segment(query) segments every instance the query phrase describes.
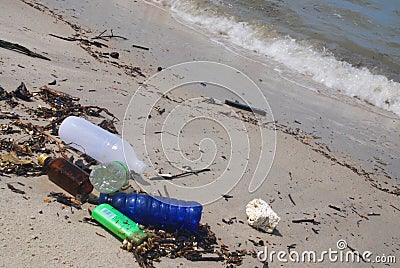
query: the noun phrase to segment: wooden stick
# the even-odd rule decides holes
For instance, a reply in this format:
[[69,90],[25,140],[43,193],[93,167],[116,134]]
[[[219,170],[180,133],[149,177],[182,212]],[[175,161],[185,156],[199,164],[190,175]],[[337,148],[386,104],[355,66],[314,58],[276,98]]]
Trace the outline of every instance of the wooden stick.
[[40,90],[41,90],[50,94],[54,95],[58,97],[67,98],[75,101],[79,101],[81,99],[77,97],[74,97],[66,93],[50,88],[45,85],[41,87],[40,86]]
[[150,48],[138,45],[133,44],[132,47],[141,49],[145,50],[149,50]]
[[288,194],[290,201],[294,204],[292,205],[296,206],[296,204],[293,199],[292,200],[291,194]]
[[225,104],[226,104],[233,107],[244,110],[251,112],[252,112],[265,116],[267,112],[261,109],[256,108],[248,106],[249,105],[242,104],[238,102],[228,101],[230,100],[225,100]]
[[32,57],[40,58],[46,60],[51,61],[50,59],[44,56],[34,52],[23,46],[15,43],[7,42],[9,41],[0,40],[0,47],[20,53]]

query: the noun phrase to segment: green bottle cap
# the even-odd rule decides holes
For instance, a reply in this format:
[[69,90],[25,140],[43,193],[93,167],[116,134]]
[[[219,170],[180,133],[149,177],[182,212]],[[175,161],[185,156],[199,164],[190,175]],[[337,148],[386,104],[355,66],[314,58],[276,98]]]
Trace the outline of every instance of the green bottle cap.
[[135,245],[138,245],[145,241],[149,237],[147,233],[143,232],[137,223],[134,222],[112,206],[105,203],[97,206],[92,212],[92,217],[101,224],[117,236],[122,239],[126,239],[130,241]]

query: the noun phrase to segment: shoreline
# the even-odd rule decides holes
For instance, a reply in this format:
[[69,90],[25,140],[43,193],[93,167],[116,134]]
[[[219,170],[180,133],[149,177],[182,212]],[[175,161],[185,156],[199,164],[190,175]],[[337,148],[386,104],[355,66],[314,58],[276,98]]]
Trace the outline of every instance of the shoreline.
[[[399,88],[399,81],[393,81],[392,77],[397,75],[386,66],[386,75],[377,71],[383,67],[377,62],[375,66],[369,61],[379,61],[380,55],[371,60],[359,59],[363,56],[350,55],[350,52],[334,53],[332,51],[340,51],[339,47],[326,51],[323,47],[329,47],[328,43],[324,45],[302,38],[298,39],[295,35],[277,34],[271,29],[266,33],[261,29],[249,23],[237,21],[227,15],[211,15],[207,12],[202,12],[200,8],[195,6],[193,11],[186,6],[173,1],[172,6],[164,8],[164,4],[149,3],[171,14],[178,21],[184,25],[201,32],[216,42],[232,49],[246,54],[260,62],[285,70],[284,73],[287,78],[300,81],[317,89],[321,88],[316,84],[324,84],[323,88],[328,89],[325,93],[330,96],[335,95],[342,100],[346,100],[366,107],[374,105],[390,113],[394,113],[398,119],[397,93]],[[315,81],[314,86],[306,81],[311,80]],[[386,90],[386,94],[381,94],[380,88]],[[387,98],[386,102],[382,104],[382,98]],[[303,75],[306,79],[302,81]]]
[[[230,64],[240,70],[244,69],[266,94],[277,122],[272,128],[278,128],[275,159],[263,185],[254,193],[247,192],[255,166],[254,157],[250,156],[248,169],[238,183],[228,194],[234,196],[228,200],[220,199],[204,207],[202,223],[208,223],[219,238],[232,249],[263,250],[262,246],[253,244],[249,239],[256,241],[262,240],[272,250],[286,250],[288,245],[296,244],[296,251],[335,248],[338,239],[345,239],[351,247],[361,251],[369,249],[376,254],[395,255],[399,242],[396,209],[399,194],[388,194],[371,186],[371,181],[353,171],[376,172],[372,182],[379,188],[388,187],[396,193],[398,169],[394,166],[398,157],[398,122],[322,97],[282,80],[276,73],[267,78],[260,66],[236,57],[197,34],[190,35],[190,30],[179,26],[167,15],[138,3],[133,10],[129,8],[124,9],[137,15],[130,33],[115,23],[114,34],[128,37],[130,41],[114,40],[107,41],[108,48],[97,48],[48,37],[49,32],[62,36],[71,36],[77,32],[59,20],[24,4],[7,0],[4,12],[10,13],[7,24],[3,16],[2,33],[8,40],[23,44],[39,53],[45,52],[52,62],[46,62],[2,49],[2,87],[9,91],[17,87],[17,81],[24,81],[33,92],[57,76],[57,89],[73,96],[80,96],[82,104],[106,107],[121,120],[115,124],[122,133],[125,112],[131,95],[146,79],[129,69],[137,66],[147,78],[156,73],[158,66],[165,68],[184,60],[214,60]],[[135,263],[132,254],[119,249],[120,242],[102,228],[79,222],[93,206],[85,203],[83,211],[64,209],[56,203],[43,203],[49,192],[58,188],[44,177],[2,177],[0,182],[3,188],[2,202],[8,207],[0,215],[0,222],[4,229],[1,236],[1,246],[5,249],[0,264],[5,267],[33,265],[37,267],[56,266],[95,267],[126,266]],[[277,228],[281,236],[260,233],[246,224],[245,205],[252,199],[258,197],[270,202],[274,210],[282,219]],[[179,172],[156,150],[159,146],[159,135],[144,133],[143,126],[135,125],[130,142],[136,147],[139,158],[153,157],[166,172]],[[179,97],[201,97],[194,91],[184,90],[167,95],[171,98],[159,103],[169,111],[174,108]],[[203,267],[211,264],[206,262],[195,263],[182,259],[163,259],[156,267],[184,266]],[[200,142],[204,137],[196,129],[209,126],[207,122],[200,122],[184,131],[188,142]],[[182,109],[182,113],[193,111],[212,115],[217,111],[226,112],[223,107],[200,102],[199,107]],[[254,138],[259,126],[234,118],[225,125],[232,128],[235,121],[245,125],[254,147],[260,143]],[[79,26],[92,31],[84,31],[79,34],[95,36],[109,26],[95,20],[87,25]],[[23,181],[27,200],[3,187],[6,182]],[[184,178],[176,183],[199,184],[210,178],[210,173]],[[144,107],[152,116],[152,126],[156,131],[164,119],[157,111]],[[188,157],[198,158],[198,146],[183,143],[181,149],[188,153]],[[220,156],[212,167],[214,173],[223,171],[228,165]],[[245,256],[242,267],[263,266],[256,258]],[[320,223],[316,226],[309,224],[295,224],[292,220],[311,217]],[[92,13],[102,4],[109,10],[109,24],[114,10],[109,7],[116,3],[111,1],[109,6],[105,3],[93,4]],[[387,164],[374,171],[377,163],[368,163],[374,156]],[[120,59],[104,58],[104,53],[120,52]],[[131,49],[132,43],[150,47],[149,51]],[[223,141],[215,140],[216,148],[224,148]],[[150,15],[159,17],[145,22],[142,18]],[[19,22],[11,14],[25,14]],[[222,221],[234,217],[238,220],[229,224]],[[179,197],[179,193],[169,190],[170,197]],[[376,141],[361,147],[357,146],[375,138]],[[151,99],[151,91],[143,93],[144,98]],[[119,5],[129,5],[132,1],[119,1]],[[146,137],[146,152],[140,145]],[[340,214],[328,206],[340,207]],[[56,10],[57,17],[65,11]],[[144,176],[146,182],[157,184]],[[156,172],[150,166],[147,172]],[[371,212],[380,216],[367,216]],[[270,263],[271,268],[280,263]],[[121,10],[120,18],[126,18]],[[394,177],[389,180],[383,174]],[[14,224],[16,217],[18,229]],[[366,159],[357,159],[367,155]]]

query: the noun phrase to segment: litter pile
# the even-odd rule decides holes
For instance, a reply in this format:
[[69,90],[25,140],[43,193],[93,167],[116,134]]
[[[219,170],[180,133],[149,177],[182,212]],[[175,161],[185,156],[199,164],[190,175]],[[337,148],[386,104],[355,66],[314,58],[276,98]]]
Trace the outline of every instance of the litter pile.
[[[230,266],[242,264],[242,257],[249,253],[244,250],[230,251],[224,243],[218,244],[218,240],[208,224],[200,224],[202,205],[194,201],[186,201],[163,197],[155,197],[143,194],[119,192],[128,184],[132,170],[142,172],[146,165],[137,159],[133,149],[130,156],[134,161],[125,162],[118,154],[129,145],[119,137],[113,123],[118,119],[106,109],[98,106],[84,106],[79,103],[80,99],[43,85],[38,92],[30,92],[23,82],[15,91],[7,91],[0,87],[1,126],[0,131],[3,136],[0,141],[0,175],[35,176],[47,174],[50,180],[68,192],[72,196],[51,192],[49,196],[64,204],[78,208],[89,199],[93,188],[97,189],[101,194],[99,198],[96,215],[92,214],[94,219],[123,240],[122,248],[133,251],[134,256],[141,267],[153,267],[153,262],[159,262],[162,257],[175,258],[184,258],[190,261],[204,261],[223,262]],[[104,149],[98,146],[102,142],[92,143],[91,135],[111,141],[113,153],[96,154],[96,150],[112,150],[105,145]],[[75,124],[80,124],[78,130],[87,132],[88,140],[78,140],[82,135],[73,135],[76,130],[65,131],[66,126],[71,129]],[[98,126],[84,119],[92,117],[103,120]],[[18,189],[10,185],[9,189],[18,193]],[[107,155],[111,159],[102,159],[100,155]]]
[[185,258],[190,261],[207,261],[218,262],[225,261],[228,266],[233,265],[240,265],[244,256],[249,253],[245,250],[229,251],[228,247],[222,243],[222,244],[218,246],[216,235],[211,230],[210,225],[201,225],[198,230],[191,232],[182,230],[178,232],[170,233],[160,230],[146,230],[153,236],[148,241],[137,247],[133,251],[136,259],[141,267],[153,267],[153,262],[159,262],[162,257],[176,258],[181,257]]
[[[22,83],[15,91],[7,91],[0,86],[0,103],[1,111],[0,118],[2,122],[0,126],[0,132],[3,136],[0,140],[0,151],[1,155],[0,170],[0,175],[9,174],[14,174],[20,176],[35,176],[43,174],[42,169],[33,159],[37,159],[40,154],[45,153],[55,155],[61,154],[63,157],[67,158],[66,150],[68,146],[63,147],[61,143],[56,137],[58,128],[62,120],[71,115],[96,117],[104,119],[101,125],[108,130],[113,129],[113,123],[117,118],[106,109],[96,106],[84,106],[78,103],[79,98],[74,97],[67,94],[50,88],[46,86],[41,87],[40,91],[31,93],[27,88],[24,83]],[[84,164],[82,160],[75,163],[79,166],[87,170],[87,166],[94,163],[89,157],[81,156],[87,160],[87,164]]]

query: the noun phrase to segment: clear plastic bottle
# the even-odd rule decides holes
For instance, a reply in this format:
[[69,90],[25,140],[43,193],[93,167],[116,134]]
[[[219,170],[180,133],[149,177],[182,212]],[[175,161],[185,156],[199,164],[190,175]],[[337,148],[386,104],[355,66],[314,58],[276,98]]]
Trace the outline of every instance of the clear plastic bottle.
[[93,190],[93,186],[89,180],[89,174],[64,158],[53,158],[46,154],[43,154],[38,157],[38,163],[44,167],[50,180],[78,199],[84,201],[87,197]]
[[82,118],[73,116],[69,116],[61,123],[59,130],[59,136],[65,143],[78,150],[88,155],[102,163],[114,161],[119,161],[123,163],[126,163],[129,168],[137,173],[142,173],[146,165],[138,159],[134,150],[130,144],[116,135],[107,131],[96,125]]
[[95,189],[102,193],[113,193],[119,190],[124,186],[128,185],[130,173],[126,165],[118,161],[112,161],[114,162],[109,162],[98,165],[93,168],[90,174],[89,178],[91,182]]
[[106,203],[110,204],[135,222],[144,225],[149,225],[166,230],[173,231],[183,229],[191,231],[198,229],[200,220],[202,215],[202,206],[200,203],[193,201],[185,201],[164,197],[154,197],[149,195],[132,193],[128,194],[119,192],[111,195],[105,194],[100,194],[99,200],[99,204]]

